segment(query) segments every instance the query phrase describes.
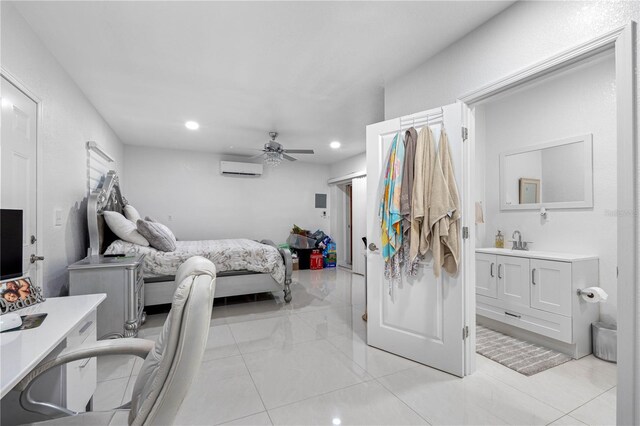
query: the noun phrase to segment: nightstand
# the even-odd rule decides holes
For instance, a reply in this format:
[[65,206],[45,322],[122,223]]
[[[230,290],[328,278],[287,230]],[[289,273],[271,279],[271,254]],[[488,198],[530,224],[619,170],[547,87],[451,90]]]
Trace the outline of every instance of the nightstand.
[[97,335],[99,339],[123,337],[136,337],[140,325],[145,321],[144,307],[143,262],[145,254],[119,257],[89,256],[69,266],[69,295],[76,295],[106,293],[107,299],[97,308]]

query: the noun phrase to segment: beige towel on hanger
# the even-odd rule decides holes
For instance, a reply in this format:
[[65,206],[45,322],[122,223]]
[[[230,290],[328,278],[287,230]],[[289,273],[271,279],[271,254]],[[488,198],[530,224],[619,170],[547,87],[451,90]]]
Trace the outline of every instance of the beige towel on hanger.
[[435,143],[433,133],[428,126],[424,126],[419,133],[416,145],[416,149],[414,167],[414,182],[412,194],[411,214],[410,249],[409,258],[412,263],[417,261],[419,255],[424,256],[428,250],[429,242],[427,238],[429,234],[424,235],[425,243],[422,242],[423,238],[422,231],[425,227],[423,225],[424,219],[428,216],[429,194],[431,183],[432,167],[435,160]]
[[404,136],[405,152],[405,157],[404,162],[400,201],[400,212],[403,217],[403,233],[408,243],[410,240],[411,208],[414,179],[415,161],[415,154],[418,134],[415,128],[412,127],[406,131]]
[[434,275],[439,278],[442,266],[451,275],[457,273],[460,248],[460,220],[461,216],[458,191],[446,131],[442,127],[438,151],[434,165],[430,196],[431,203],[429,213],[428,225],[431,230]]

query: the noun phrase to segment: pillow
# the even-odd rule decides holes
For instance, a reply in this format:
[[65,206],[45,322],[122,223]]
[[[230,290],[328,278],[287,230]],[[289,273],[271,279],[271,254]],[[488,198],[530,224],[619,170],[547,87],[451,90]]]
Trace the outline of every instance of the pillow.
[[128,204],[128,205],[124,206],[123,211],[124,209],[124,216],[135,224],[137,220],[141,219],[141,216],[137,210],[132,205]]
[[169,228],[158,222],[146,221],[141,219],[136,222],[138,232],[148,240],[151,246],[161,251],[168,252],[176,251],[176,238]]
[[149,246],[149,242],[137,231],[136,225],[121,214],[117,212],[109,211],[104,211],[103,215],[107,224],[114,234],[119,238],[125,241],[143,246]]

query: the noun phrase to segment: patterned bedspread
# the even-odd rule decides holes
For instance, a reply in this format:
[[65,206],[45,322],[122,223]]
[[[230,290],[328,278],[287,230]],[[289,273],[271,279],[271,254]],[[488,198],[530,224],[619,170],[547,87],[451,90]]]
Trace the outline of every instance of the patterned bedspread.
[[145,253],[144,267],[146,277],[155,277],[175,274],[179,266],[190,257],[196,255],[202,256],[210,260],[215,264],[217,272],[234,271],[244,270],[262,273],[268,273],[280,284],[284,284],[285,274],[285,268],[283,260],[278,250],[274,247],[246,239],[224,239],[220,240],[186,241],[177,241],[175,252],[163,252],[150,247],[145,247],[120,240],[114,241],[107,249],[105,254],[113,254],[122,253],[126,254]]

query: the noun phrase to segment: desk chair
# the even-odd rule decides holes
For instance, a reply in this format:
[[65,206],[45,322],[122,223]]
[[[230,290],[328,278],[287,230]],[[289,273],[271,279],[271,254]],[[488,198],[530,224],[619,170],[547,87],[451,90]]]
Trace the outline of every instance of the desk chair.
[[[189,259],[178,269],[175,279],[178,286],[173,298],[171,310],[166,320],[161,334],[155,342],[149,340],[128,338],[102,341],[80,346],[68,351],[64,349],[56,358],[37,367],[17,385],[17,389],[22,391],[20,398],[21,405],[27,410],[58,418],[34,424],[36,425],[163,425],[172,424],[192,382],[198,372],[207,341],[215,289],[215,267],[212,261],[197,256]],[[137,356],[145,359],[135,383],[131,401],[110,411],[78,413],[50,403],[34,401],[29,394],[34,379],[51,368],[71,362],[96,356],[125,354]]]

